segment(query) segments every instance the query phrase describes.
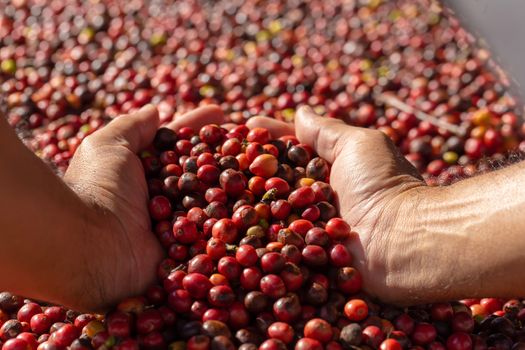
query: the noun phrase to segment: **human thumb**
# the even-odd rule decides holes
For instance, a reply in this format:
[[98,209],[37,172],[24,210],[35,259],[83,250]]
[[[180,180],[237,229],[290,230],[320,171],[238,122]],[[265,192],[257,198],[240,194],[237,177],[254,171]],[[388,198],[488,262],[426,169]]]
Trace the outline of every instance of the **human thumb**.
[[157,108],[152,105],[146,105],[136,112],[126,115],[120,116],[113,120],[105,127],[91,135],[92,139],[99,145],[121,143],[135,153],[148,146],[152,141],[158,128],[159,122],[159,118]]
[[295,118],[295,125],[296,135],[300,142],[312,146],[320,156],[329,162],[333,163],[342,150],[345,144],[352,138],[352,134],[361,128],[352,127],[346,124],[342,121],[338,119],[324,117],[318,116],[310,107],[306,106],[299,109]]

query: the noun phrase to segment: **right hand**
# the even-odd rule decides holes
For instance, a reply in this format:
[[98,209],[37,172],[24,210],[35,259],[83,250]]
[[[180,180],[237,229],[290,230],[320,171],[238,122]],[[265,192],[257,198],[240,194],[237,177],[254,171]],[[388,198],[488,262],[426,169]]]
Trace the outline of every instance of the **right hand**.
[[337,196],[341,217],[350,224],[357,236],[352,248],[355,266],[362,273],[365,290],[387,302],[407,304],[421,301],[426,297],[419,280],[422,272],[420,263],[424,258],[422,240],[417,230],[413,230],[410,223],[410,216],[417,215],[416,208],[420,200],[431,188],[427,187],[417,170],[404,158],[385,134],[380,131],[350,126],[340,120],[320,117],[308,107],[301,107],[296,115],[295,128],[290,124],[263,117],[256,117],[249,120],[247,124],[250,128],[257,127],[264,127],[269,129],[273,137],[295,134],[301,142],[312,146],[320,156],[332,164],[330,182]]

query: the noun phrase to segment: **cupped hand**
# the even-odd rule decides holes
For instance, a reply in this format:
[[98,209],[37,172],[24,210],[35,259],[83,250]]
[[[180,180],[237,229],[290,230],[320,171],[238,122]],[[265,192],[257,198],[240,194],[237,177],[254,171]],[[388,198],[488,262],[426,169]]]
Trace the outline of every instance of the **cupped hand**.
[[363,276],[365,290],[387,302],[404,303],[413,303],[421,301],[420,270],[419,272],[422,246],[418,239],[420,235],[411,225],[410,217],[417,214],[416,208],[421,197],[429,189],[414,167],[402,156],[387,136],[379,131],[355,127],[347,125],[340,120],[318,116],[308,107],[301,107],[296,115],[295,126],[272,119],[261,117],[252,118],[248,122],[249,127],[267,127],[274,138],[294,133],[300,141],[313,147],[320,156],[332,163],[330,182],[337,195],[340,214],[351,226],[355,236],[351,245],[355,266],[359,269]]
[[[101,309],[125,297],[139,294],[156,280],[156,268],[162,257],[162,249],[151,229],[151,223],[148,212],[148,190],[143,168],[137,153],[151,143],[159,126],[158,112],[155,107],[149,105],[134,113],[118,117],[103,128],[84,139],[74,156],[64,177],[65,182],[71,187],[87,206],[84,254],[78,260],[83,266],[74,266],[83,276],[79,278],[81,294],[77,296],[67,304],[83,310]],[[198,128],[206,124],[213,123],[219,124],[223,122],[223,114],[219,107],[212,105],[199,108],[176,119],[168,127],[175,130],[183,126]]]

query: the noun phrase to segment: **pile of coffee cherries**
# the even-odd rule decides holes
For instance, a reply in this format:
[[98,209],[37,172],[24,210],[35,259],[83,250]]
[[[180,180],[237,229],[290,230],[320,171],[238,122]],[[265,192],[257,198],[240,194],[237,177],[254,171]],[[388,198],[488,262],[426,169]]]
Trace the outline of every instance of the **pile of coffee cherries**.
[[0,294],[2,350],[106,349],[271,350],[283,349],[308,350],[370,349],[393,350],[521,350],[525,345],[525,310],[520,300],[505,301],[494,298],[428,305],[404,309],[382,304],[361,292],[362,276],[354,267],[350,247],[358,234],[336,214],[333,188],[328,184],[330,165],[305,144],[300,144],[294,135],[273,139],[266,129],[239,125],[228,131],[216,125],[206,125],[198,131],[185,127],[176,132],[161,127],[152,146],[140,154],[148,181],[150,197],[149,210],[155,232],[167,255],[158,268],[158,284],[150,286],[144,295],[125,299],[105,317],[68,311],[58,306],[43,307],[36,303],[5,293]]
[[[472,38],[433,0],[287,0],[148,1],[0,0],[0,92],[2,113],[34,152],[63,172],[83,139],[119,114],[129,113],[150,102],[158,106],[163,123],[200,105],[217,102],[237,127],[229,131],[211,125],[199,130],[159,131],[153,146],[141,154],[150,189],[150,210],[154,231],[167,253],[158,270],[158,282],[143,295],[124,300],[107,316],[84,314],[24,299],[5,292],[0,294],[0,342],[5,350],[106,349],[275,349],[488,350],[521,350],[525,345],[523,302],[519,300],[480,299],[403,308],[384,305],[362,293],[360,273],[353,268],[349,247],[356,234],[337,215],[328,178],[330,166],[292,136],[275,140],[263,129],[248,130],[242,124],[255,114],[292,122],[296,107],[307,104],[326,117],[339,118],[352,125],[375,128],[385,132],[432,185],[445,185],[488,168],[475,164],[485,156],[504,161],[506,151],[525,148],[525,128],[514,102],[496,76],[488,68],[490,53],[472,46]],[[383,102],[388,93],[406,104],[461,128],[461,132],[450,131]]]
[[[449,167],[474,163],[485,155],[502,154],[521,145],[525,149],[523,124],[512,99],[494,74],[486,67],[491,55],[472,46],[472,38],[434,0],[339,0],[279,1],[233,0],[211,1],[186,0],[177,2],[161,1],[0,0],[0,72],[2,105],[11,124],[20,129],[32,149],[63,171],[81,140],[116,115],[130,112],[150,102],[159,106],[162,120],[166,121],[203,103],[218,103],[234,122],[240,123],[257,114],[291,121],[298,105],[309,104],[320,114],[341,119],[353,125],[377,128],[389,135],[411,162],[428,178],[436,176]],[[405,103],[462,128],[463,132],[454,133],[381,102],[380,97],[388,92]]]

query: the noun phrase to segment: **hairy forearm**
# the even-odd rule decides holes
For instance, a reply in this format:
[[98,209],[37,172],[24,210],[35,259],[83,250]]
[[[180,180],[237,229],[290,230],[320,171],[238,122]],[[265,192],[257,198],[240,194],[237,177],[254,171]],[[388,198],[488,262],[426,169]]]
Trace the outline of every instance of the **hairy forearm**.
[[[0,272],[3,276],[0,285],[0,289],[12,291],[24,295],[62,303],[60,291],[69,289],[82,276],[75,276],[68,267],[74,259],[82,259],[78,254],[84,244],[82,234],[84,218],[87,212],[79,198],[41,161],[21,143],[2,117],[0,123],[0,184],[0,209],[2,213],[0,220],[2,243],[0,247]],[[71,282],[64,286],[65,281]]]
[[414,216],[413,231],[418,238],[417,249],[422,256],[420,273],[415,279],[425,291],[430,300],[491,296],[498,297],[508,297],[525,295],[525,282],[523,268],[525,264],[525,185],[525,162],[510,167],[462,181],[447,187],[421,189],[425,193],[419,203],[418,215]]

